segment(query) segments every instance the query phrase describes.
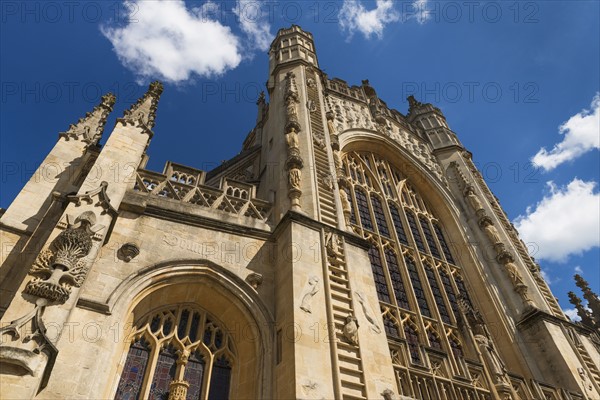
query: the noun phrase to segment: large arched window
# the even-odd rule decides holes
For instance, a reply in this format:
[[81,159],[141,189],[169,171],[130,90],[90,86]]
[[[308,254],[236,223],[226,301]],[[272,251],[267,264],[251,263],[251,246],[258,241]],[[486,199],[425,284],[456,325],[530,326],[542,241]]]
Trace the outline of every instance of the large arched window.
[[[444,231],[443,225],[423,197],[415,190],[406,176],[391,163],[376,154],[367,152],[350,152],[342,155],[347,183],[344,187],[352,206],[349,222],[353,231],[367,239],[372,245],[368,253],[383,316],[384,328],[389,340],[391,353],[404,352],[405,368],[397,371],[398,375],[406,374],[423,380],[424,386],[432,383],[424,369],[435,366],[454,365],[447,375],[459,375],[467,379],[468,370],[463,361],[473,345],[468,337],[464,338],[456,325],[460,314],[457,300],[461,297],[470,303],[456,254]],[[419,397],[418,391],[408,391],[402,394]],[[445,364],[444,358],[455,362]],[[432,369],[429,377],[436,375]]]
[[151,400],[167,400],[173,390],[188,400],[214,400],[228,399],[231,385],[232,371],[235,365],[236,355],[233,341],[216,319],[197,307],[190,305],[166,306],[154,311],[135,321],[131,342],[117,388],[115,399],[134,400],[147,398]]

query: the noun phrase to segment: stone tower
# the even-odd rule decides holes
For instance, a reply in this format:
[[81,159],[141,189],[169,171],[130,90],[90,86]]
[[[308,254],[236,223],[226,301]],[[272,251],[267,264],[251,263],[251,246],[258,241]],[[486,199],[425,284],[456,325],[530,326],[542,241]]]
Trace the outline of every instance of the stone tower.
[[439,108],[410,97],[407,115],[388,107],[367,80],[355,87],[320,71],[312,35],[296,26],[280,30],[271,46],[266,96],[259,97],[257,120],[238,155],[209,172],[168,161],[162,173],[144,169],[162,85],[153,82],[144,96],[123,113],[102,149],[97,145],[115,100],[109,93],[96,108],[62,134],[37,173],[43,174],[53,162],[68,163],[70,170],[51,179],[31,179],[0,220],[2,240],[0,355],[0,394],[2,398],[212,399],[231,398],[516,400],[521,399],[600,399],[600,339],[594,325],[573,323],[564,315],[521,240]]

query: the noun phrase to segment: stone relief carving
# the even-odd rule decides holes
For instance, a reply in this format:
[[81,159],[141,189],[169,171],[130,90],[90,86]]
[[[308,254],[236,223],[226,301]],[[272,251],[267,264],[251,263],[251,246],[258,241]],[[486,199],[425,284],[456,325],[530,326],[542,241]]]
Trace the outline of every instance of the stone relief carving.
[[308,313],[312,313],[311,306],[311,301],[315,294],[320,290],[318,285],[319,281],[318,277],[313,275],[309,277],[309,279],[302,293],[302,297],[301,302],[300,309]]
[[47,299],[54,302],[64,303],[70,295],[72,287],[80,287],[86,277],[88,267],[84,257],[88,255],[92,247],[92,238],[97,231],[104,227],[96,224],[96,215],[91,211],[86,211],[72,222],[67,218],[68,227],[55,238],[48,249],[43,250],[35,260],[29,272],[34,278],[25,286],[24,293]]
[[108,116],[112,110],[116,100],[116,97],[111,92],[101,97],[101,103],[92,110],[94,111],[86,113],[85,117],[79,119],[76,124],[71,124],[68,130],[59,134],[59,137],[63,137],[67,140],[74,139],[79,139],[88,144],[96,143],[100,138]]
[[339,193],[341,204],[341,206],[346,224],[347,226],[350,222],[350,218],[352,210],[350,201],[348,197],[348,195],[345,189],[341,188],[339,189]]
[[359,327],[357,319],[353,315],[349,314],[346,318],[344,326],[342,332],[346,340],[351,344],[358,345],[358,329]]
[[140,251],[139,246],[134,243],[126,243],[120,247],[117,253],[118,258],[126,262],[130,262],[131,260],[139,255]]
[[175,380],[170,383],[168,400],[185,400],[187,396],[187,391],[190,385],[187,381],[183,380]]
[[587,372],[584,368],[578,367],[577,370],[579,375],[581,379],[582,384],[587,390],[592,391],[593,387]]
[[372,331],[378,334],[381,332],[381,328],[378,325],[375,319],[374,314],[372,310],[361,292],[355,291],[355,295],[357,296],[359,304],[361,305],[361,308],[365,317],[369,323]]

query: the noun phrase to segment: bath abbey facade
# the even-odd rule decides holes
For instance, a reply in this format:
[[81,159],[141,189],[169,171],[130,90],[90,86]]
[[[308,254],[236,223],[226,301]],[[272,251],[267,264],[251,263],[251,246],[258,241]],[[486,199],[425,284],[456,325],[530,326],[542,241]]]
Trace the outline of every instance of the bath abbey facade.
[[278,399],[579,400],[600,398],[600,337],[593,324],[573,323],[565,316],[519,236],[439,108],[411,97],[405,114],[388,107],[367,80],[355,87],[320,70],[312,34],[296,26],[280,30],[271,46],[267,92],[258,99],[256,124],[243,143],[239,154],[209,172],[167,161],[162,173],[145,169],[162,87],[157,81],[118,120],[101,148],[98,144],[116,99],[108,93],[96,107],[62,133],[37,172],[55,164],[69,166],[46,180],[35,174],[0,218],[1,249],[0,280],[0,397],[6,399]]

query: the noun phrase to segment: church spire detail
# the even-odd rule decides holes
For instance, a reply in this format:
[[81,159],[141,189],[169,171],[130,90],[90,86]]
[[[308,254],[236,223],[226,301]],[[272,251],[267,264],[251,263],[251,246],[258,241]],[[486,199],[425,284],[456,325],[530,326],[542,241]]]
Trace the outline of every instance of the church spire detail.
[[132,125],[139,126],[149,133],[151,133],[151,129],[153,128],[159,99],[163,91],[163,85],[159,81],[155,81],[150,84],[147,92],[134,104],[130,108],[124,112],[124,116],[118,120],[125,125]]
[[91,112],[87,112],[85,116],[79,119],[77,123],[71,124],[68,130],[59,134],[59,138],[64,137],[67,141],[71,139],[80,140],[88,144],[95,144],[100,140],[108,116],[113,109],[116,99],[115,95],[111,93],[108,93],[101,97],[101,102]]

